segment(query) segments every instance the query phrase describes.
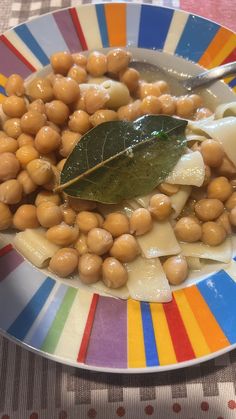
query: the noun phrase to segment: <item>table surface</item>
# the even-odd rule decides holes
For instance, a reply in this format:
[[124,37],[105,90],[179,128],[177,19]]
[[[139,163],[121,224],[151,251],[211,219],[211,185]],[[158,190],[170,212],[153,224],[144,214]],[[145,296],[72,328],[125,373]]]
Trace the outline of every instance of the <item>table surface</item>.
[[[90,372],[62,365],[48,360],[32,353],[16,345],[5,338],[0,337],[0,419],[63,419],[86,418],[109,419],[121,417],[128,419],[142,419],[149,416],[160,419],[172,418],[197,419],[205,418],[212,419],[232,419],[236,417],[236,350],[215,359],[193,367],[174,371],[155,374],[131,375],[121,375]],[[75,5],[82,2],[77,0],[44,0],[40,1],[20,0],[0,0],[0,33],[12,26],[35,16],[64,7]],[[195,13],[216,21],[236,31],[236,0],[167,0],[147,2],[167,6],[171,6]],[[85,0],[81,3],[88,3],[92,1]]]

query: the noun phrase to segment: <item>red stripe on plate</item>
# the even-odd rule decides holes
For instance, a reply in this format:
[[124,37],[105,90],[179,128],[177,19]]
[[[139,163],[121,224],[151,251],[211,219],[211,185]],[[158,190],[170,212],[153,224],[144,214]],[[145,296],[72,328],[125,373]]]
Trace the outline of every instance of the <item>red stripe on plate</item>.
[[0,249],[0,257],[8,253],[13,250],[13,246],[10,244],[7,245]]
[[77,13],[75,8],[70,8],[72,9],[69,9],[72,19],[73,22],[79,38],[81,45],[83,50],[87,50],[88,48],[83,32],[81,27]]
[[83,337],[81,342],[80,349],[78,354],[77,361],[83,363],[85,362],[86,356],[89,340],[91,333],[95,315],[97,304],[99,299],[99,295],[94,293],[90,308],[86,324],[84,331]]
[[4,35],[1,35],[0,38],[3,42],[18,58],[33,72],[37,71],[36,70],[36,68],[27,60],[26,59],[11,43]]
[[168,324],[169,329],[173,344],[177,360],[181,362],[195,358],[195,355],[189,339],[182,319],[178,308],[175,300],[173,295],[173,299],[171,302],[163,304],[163,306]]
[[236,47],[226,58],[223,62],[222,64],[230,63],[231,62],[236,61]]

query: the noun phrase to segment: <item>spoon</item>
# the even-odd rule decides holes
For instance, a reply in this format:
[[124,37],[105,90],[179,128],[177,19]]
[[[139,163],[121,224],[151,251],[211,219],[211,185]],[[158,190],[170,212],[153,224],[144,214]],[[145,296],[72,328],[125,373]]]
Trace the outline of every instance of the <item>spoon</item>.
[[166,70],[153,64],[143,61],[132,61],[129,66],[139,71],[142,77],[148,79],[148,81],[155,81],[158,73],[161,73],[173,79],[177,82],[188,91],[191,91],[197,88],[228,76],[236,74],[236,61],[220,66],[214,68],[203,72],[195,76],[191,76],[187,78],[183,79],[179,79],[175,76]]

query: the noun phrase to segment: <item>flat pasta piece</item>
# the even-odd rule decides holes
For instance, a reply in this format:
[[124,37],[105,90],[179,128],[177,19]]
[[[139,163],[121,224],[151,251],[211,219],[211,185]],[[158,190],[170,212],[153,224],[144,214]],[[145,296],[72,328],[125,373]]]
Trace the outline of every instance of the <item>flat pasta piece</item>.
[[173,229],[171,225],[168,221],[159,222],[155,221],[152,230],[145,234],[137,237],[137,240],[141,250],[143,256],[148,259],[157,258],[163,256],[174,255],[180,253],[181,249],[177,240],[174,233]]
[[198,150],[194,152],[191,152],[187,154],[182,155],[173,170],[168,176],[165,181],[166,183],[185,185],[201,186],[203,183],[205,175],[205,167],[203,159],[201,154]]
[[207,259],[227,263],[229,263],[232,257],[232,243],[231,238],[227,238],[223,243],[217,246],[209,246],[201,242],[191,243],[185,243],[181,242],[180,245],[183,255],[189,257],[197,257],[201,259]]
[[171,301],[172,297],[170,287],[167,279],[159,259],[145,259],[140,256],[132,262],[125,264],[128,271],[128,278],[127,287],[129,291],[131,298],[142,301],[155,302],[159,302],[159,303]]
[[194,270],[201,270],[202,266],[202,263],[199,257],[187,256],[186,257],[186,258],[189,269]]
[[173,209],[172,218],[174,219],[178,217],[185,205],[191,193],[192,188],[190,187],[192,186],[182,186],[177,193],[170,196],[171,204]]
[[60,247],[52,243],[46,238],[45,233],[42,229],[26,229],[26,230],[16,234],[13,242],[17,250],[27,259],[34,265],[39,268],[44,268],[48,265],[50,260],[59,248]]

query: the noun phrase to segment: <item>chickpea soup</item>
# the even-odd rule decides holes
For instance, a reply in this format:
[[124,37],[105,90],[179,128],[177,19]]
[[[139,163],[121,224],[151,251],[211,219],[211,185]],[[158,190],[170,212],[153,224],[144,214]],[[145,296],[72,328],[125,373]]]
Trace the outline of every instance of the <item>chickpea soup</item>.
[[[234,142],[234,133],[236,129],[235,107],[230,104],[216,106],[202,94],[177,94],[171,83],[157,75],[156,80],[151,82],[143,79],[141,73],[128,66],[133,57],[130,51],[118,48],[107,51],[94,51],[84,55],[80,53],[57,52],[51,56],[51,71],[42,75],[38,74],[26,82],[17,74],[10,75],[5,88],[7,95],[2,105],[0,133],[0,230],[3,232],[13,228],[15,232],[14,243],[17,249],[38,268],[48,268],[50,272],[61,278],[73,278],[109,294],[126,298],[130,296],[138,300],[162,302],[171,300],[171,286],[179,285],[210,261],[230,263],[236,218],[236,148]],[[63,172],[80,144],[84,143],[88,135],[94,136],[92,147],[96,150],[96,135],[108,126],[114,130],[123,123],[131,128],[150,119],[155,122],[155,118],[168,124],[183,125],[181,156],[174,155],[173,166],[170,171],[162,161],[162,177],[148,193],[123,196],[122,200],[109,203],[105,200],[82,199],[76,194],[70,194],[62,182]],[[132,159],[136,148],[132,146],[125,150],[126,158]],[[98,168],[94,162],[94,168],[80,176],[90,182],[89,174]],[[169,130],[162,139],[164,145],[171,140]],[[149,156],[144,147],[143,156]],[[115,180],[111,188],[117,188]],[[73,177],[67,184],[74,183]],[[124,181],[129,182],[129,174]]]

